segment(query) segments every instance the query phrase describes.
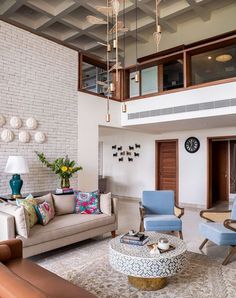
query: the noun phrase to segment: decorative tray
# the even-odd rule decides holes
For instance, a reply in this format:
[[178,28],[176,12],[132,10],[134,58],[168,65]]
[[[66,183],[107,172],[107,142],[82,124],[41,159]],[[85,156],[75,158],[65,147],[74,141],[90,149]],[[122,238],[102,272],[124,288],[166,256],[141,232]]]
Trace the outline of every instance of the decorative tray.
[[[165,250],[158,248],[159,252],[161,253],[165,253],[171,251],[175,249],[175,246],[172,245],[171,244],[167,250]],[[157,245],[157,243],[151,243],[153,244],[149,244],[147,245],[150,250],[154,248],[154,246],[152,245]]]

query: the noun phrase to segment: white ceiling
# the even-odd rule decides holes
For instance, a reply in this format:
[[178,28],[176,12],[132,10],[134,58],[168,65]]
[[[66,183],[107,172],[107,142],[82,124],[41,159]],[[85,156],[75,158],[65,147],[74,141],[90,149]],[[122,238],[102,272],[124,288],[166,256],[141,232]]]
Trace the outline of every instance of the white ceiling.
[[[104,19],[106,16],[95,9],[97,5],[106,5],[106,0],[7,0],[0,0],[0,19],[22,26],[31,31],[53,39],[63,44],[74,47],[75,49],[87,51],[99,55],[104,56],[105,48],[96,42],[106,42],[106,25],[93,25],[87,22],[86,16],[91,15]],[[222,9],[229,5],[236,4],[236,0],[162,0],[160,7],[160,23],[162,27],[163,33],[173,34],[178,32],[178,25],[191,20],[198,19],[203,23],[208,23],[211,19],[212,13],[216,10]],[[155,29],[155,0],[138,0],[138,40],[140,44],[148,44]],[[119,19],[124,20],[129,30],[126,34],[126,44],[129,45],[135,43],[135,33],[136,29],[135,14],[135,4],[136,0],[120,0],[121,4],[121,9],[119,13]],[[120,44],[121,50],[123,46],[122,40]]]

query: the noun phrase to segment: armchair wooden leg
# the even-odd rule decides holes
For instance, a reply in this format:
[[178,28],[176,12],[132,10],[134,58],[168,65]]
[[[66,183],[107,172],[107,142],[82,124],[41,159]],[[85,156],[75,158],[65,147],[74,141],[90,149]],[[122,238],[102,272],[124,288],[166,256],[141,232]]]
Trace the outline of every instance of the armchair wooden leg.
[[115,238],[116,236],[116,231],[111,231],[112,238]]
[[199,250],[203,250],[202,249],[208,241],[208,239],[205,239],[199,247]]
[[229,253],[223,262],[222,265],[227,265],[229,261],[234,254],[236,254],[236,246],[233,246]]
[[144,232],[144,225],[143,221],[140,222],[140,226],[139,230],[140,232]]
[[183,235],[182,231],[179,231],[179,235],[180,239],[184,240],[183,239]]

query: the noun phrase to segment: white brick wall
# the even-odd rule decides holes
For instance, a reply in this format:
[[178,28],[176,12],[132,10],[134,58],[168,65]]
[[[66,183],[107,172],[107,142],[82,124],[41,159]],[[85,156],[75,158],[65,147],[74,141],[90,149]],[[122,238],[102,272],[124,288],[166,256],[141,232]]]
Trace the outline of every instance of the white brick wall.
[[[5,174],[4,169],[8,155],[22,155],[26,157],[29,163],[30,173],[26,175],[22,175],[24,182],[22,192],[31,192],[49,190],[55,189],[60,184],[54,173],[53,173],[39,162],[34,152],[35,150],[44,152],[47,157],[51,160],[68,154],[70,158],[77,160],[78,117],[77,98],[78,55],[77,52],[25,31],[1,21],[0,22],[0,113],[7,118],[7,122],[4,127],[0,128],[0,134],[4,128],[10,128],[9,121],[11,116],[19,116],[24,122],[23,126],[20,130],[26,129],[25,121],[29,117],[35,117],[38,121],[39,125],[36,131],[43,131],[47,136],[47,141],[43,144],[37,144],[33,138],[35,132],[31,130],[31,141],[27,144],[23,144],[18,141],[18,136],[19,130],[13,130],[15,137],[13,142],[7,144],[0,140],[0,194],[10,193],[8,183],[11,175]],[[75,187],[77,179],[76,175],[71,184]]]

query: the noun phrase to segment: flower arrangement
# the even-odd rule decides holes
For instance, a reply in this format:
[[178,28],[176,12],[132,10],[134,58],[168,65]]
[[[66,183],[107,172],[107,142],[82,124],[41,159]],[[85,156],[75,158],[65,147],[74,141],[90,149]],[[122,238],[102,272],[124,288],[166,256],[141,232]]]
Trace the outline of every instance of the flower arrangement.
[[70,160],[66,154],[66,158],[58,158],[51,163],[47,160],[44,154],[45,153],[40,153],[36,151],[35,153],[36,153],[40,161],[49,168],[56,174],[61,178],[61,188],[68,188],[70,187],[70,183],[69,179],[71,178],[73,174],[83,169],[82,168],[82,167],[76,165],[74,160]]

